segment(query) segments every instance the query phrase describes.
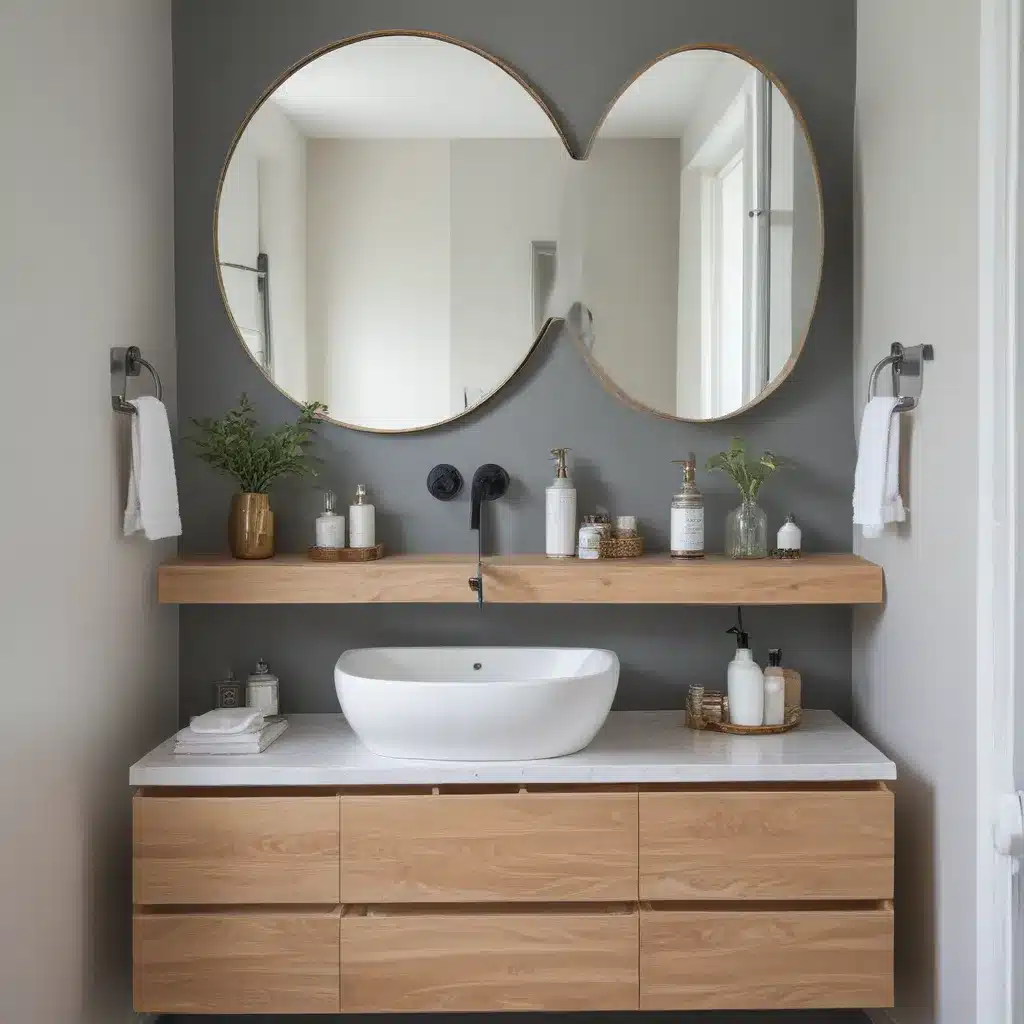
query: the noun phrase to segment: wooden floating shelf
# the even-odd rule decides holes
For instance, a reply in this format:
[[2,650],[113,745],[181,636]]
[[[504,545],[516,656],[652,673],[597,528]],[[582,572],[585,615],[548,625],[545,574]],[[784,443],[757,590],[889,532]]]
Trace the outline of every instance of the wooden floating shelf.
[[[484,599],[487,604],[561,604],[812,605],[879,604],[883,599],[883,571],[879,566],[852,554],[817,554],[794,560],[737,561],[714,555],[695,561],[675,560],[666,555],[650,555],[635,559],[553,560],[541,555],[494,556],[483,560]],[[463,555],[395,555],[364,563],[317,563],[302,555],[283,555],[261,561],[243,561],[224,556],[188,556],[163,564],[158,571],[158,598],[162,604],[476,603],[467,581],[476,573],[476,559]]]

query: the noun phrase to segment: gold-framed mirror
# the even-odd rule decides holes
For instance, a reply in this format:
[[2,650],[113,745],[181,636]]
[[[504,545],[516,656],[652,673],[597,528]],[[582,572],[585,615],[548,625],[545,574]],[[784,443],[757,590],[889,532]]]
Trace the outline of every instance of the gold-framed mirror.
[[458,419],[497,393],[525,361],[544,329],[556,262],[556,236],[567,171],[572,161],[564,138],[544,102],[513,69],[466,43],[431,33],[379,32],[345,40],[309,56],[268,89],[241,126],[224,163],[215,210],[214,249],[221,292],[233,326],[247,352],[280,391],[296,402],[324,401],[328,420],[359,430],[395,433],[421,430]]

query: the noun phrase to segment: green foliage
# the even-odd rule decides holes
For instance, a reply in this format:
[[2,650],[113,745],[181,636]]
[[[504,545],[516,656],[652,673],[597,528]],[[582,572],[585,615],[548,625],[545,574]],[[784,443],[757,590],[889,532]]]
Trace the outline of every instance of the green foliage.
[[744,441],[739,438],[733,438],[729,449],[712,456],[707,463],[707,470],[723,472],[731,478],[741,492],[744,500],[755,501],[763,484],[779,469],[787,466],[787,460],[766,450],[758,459],[747,456]]
[[207,418],[193,419],[197,432],[188,438],[197,456],[213,468],[234,478],[243,493],[266,493],[275,482],[289,476],[317,476],[316,465],[320,460],[311,455],[309,450],[315,438],[315,426],[327,406],[319,402],[305,403],[295,424],[286,424],[266,433],[258,433],[258,423],[247,395],[243,393],[237,408],[230,410],[220,419]]

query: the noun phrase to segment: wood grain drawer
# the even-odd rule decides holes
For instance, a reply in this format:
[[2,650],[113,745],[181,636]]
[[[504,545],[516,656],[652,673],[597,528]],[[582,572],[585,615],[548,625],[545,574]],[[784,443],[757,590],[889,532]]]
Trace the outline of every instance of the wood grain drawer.
[[891,909],[779,910],[683,910],[642,912],[640,926],[640,1009],[645,1010],[774,1009],[886,1007],[893,1003],[893,914]]
[[637,793],[626,792],[541,793],[342,796],[342,898],[345,903],[383,903],[529,901],[629,901],[637,899]]
[[635,912],[431,913],[424,912],[342,917],[341,933],[342,997],[345,1012],[556,1011],[634,1010],[638,1008],[638,920]]
[[152,797],[137,795],[134,800],[133,829],[133,863],[134,903],[142,905],[193,904],[337,904],[339,900],[339,813],[337,796],[233,797]]
[[334,1013],[339,1011],[339,909],[301,912],[241,911],[135,914],[133,932],[134,1003],[136,1011],[160,1013]]
[[893,894],[893,798],[890,791],[880,784],[858,788],[646,792],[639,795],[640,855],[639,887],[641,900],[709,900],[890,899]]

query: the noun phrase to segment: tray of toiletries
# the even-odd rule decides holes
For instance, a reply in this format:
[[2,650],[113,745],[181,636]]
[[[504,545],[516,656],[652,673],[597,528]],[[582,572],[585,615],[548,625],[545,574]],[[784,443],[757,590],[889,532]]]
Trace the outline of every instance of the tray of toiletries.
[[749,725],[734,724],[730,719],[729,700],[727,695],[719,691],[708,690],[701,686],[691,686],[688,692],[685,721],[687,727],[697,731],[712,731],[735,735],[770,735],[788,732],[798,727],[802,720],[802,710],[799,705],[793,704],[785,706],[781,721],[771,724]]

